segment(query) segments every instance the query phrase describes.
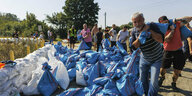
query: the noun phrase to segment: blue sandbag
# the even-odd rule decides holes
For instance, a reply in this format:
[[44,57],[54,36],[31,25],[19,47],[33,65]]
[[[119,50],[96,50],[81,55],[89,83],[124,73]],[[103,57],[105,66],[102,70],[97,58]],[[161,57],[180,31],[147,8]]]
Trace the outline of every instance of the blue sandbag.
[[180,28],[181,32],[181,38],[182,40],[186,40],[188,37],[192,36],[192,32],[185,26],[183,26]]
[[140,36],[139,38],[139,42],[142,44],[144,44],[145,43],[147,38],[150,38],[151,32],[149,32],[143,31]]
[[165,34],[167,32],[169,24],[167,23],[164,24],[160,23],[155,23],[163,34]]
[[123,47],[120,42],[121,41],[116,41],[116,43],[118,47],[120,50],[120,51],[123,55],[127,55],[128,53],[127,52]]
[[99,64],[98,63],[94,65],[90,65],[90,64],[83,69],[84,78],[86,81],[88,85],[88,86],[93,84],[93,81],[94,79],[99,77],[100,76],[99,71]]
[[76,70],[83,70],[87,65],[86,59],[85,58],[81,58],[77,63],[76,61]]
[[103,39],[102,42],[102,48],[107,49],[108,49],[111,44],[109,40],[107,39]]
[[134,74],[134,75],[138,76],[139,72],[138,68],[139,66],[140,52],[140,50],[138,49],[136,50],[135,50],[131,56],[131,58],[127,63],[126,69],[124,69],[125,72],[129,74],[130,73]]
[[122,96],[129,96],[134,94],[135,92],[135,81],[134,83],[135,79],[134,75],[129,74],[125,74],[125,75],[121,77],[122,78],[116,81],[116,85],[119,91]]
[[66,66],[66,62],[68,58],[68,56],[66,55],[61,55],[59,59],[61,61],[62,61],[65,66]]
[[70,78],[70,82],[74,80],[76,76],[76,68],[72,68],[68,70],[69,78]]
[[67,70],[68,70],[75,67],[76,66],[76,62],[74,61],[72,62],[67,62],[67,65],[66,63]]
[[86,54],[87,62],[90,64],[95,64],[98,59],[99,56],[97,52],[93,52],[95,53],[88,53]]
[[71,88],[58,95],[56,96],[86,96],[82,94],[79,94],[77,93],[83,90],[82,88]]
[[85,57],[87,53],[91,53],[95,51],[89,50],[85,51],[83,51],[80,55],[81,57]]
[[49,66],[47,62],[43,64],[43,68],[41,68],[45,71],[44,72],[38,84],[37,88],[39,92],[45,96],[51,96],[52,93],[57,89],[58,83],[55,78],[50,71],[51,70],[51,66]]
[[119,61],[124,57],[119,53],[116,54],[112,56],[111,57],[112,60],[115,61]]
[[142,96],[144,95],[144,91],[142,83],[139,79],[135,82],[135,88],[137,95]]
[[84,40],[82,40],[77,50],[87,50],[91,48],[86,44],[86,42]]
[[79,41],[83,39],[82,35],[78,35],[77,38],[78,42]]

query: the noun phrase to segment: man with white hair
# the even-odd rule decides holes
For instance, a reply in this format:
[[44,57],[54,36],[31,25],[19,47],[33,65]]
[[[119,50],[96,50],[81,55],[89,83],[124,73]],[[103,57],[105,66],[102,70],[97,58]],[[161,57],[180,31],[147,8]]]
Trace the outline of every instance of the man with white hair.
[[[160,69],[162,61],[163,52],[161,43],[163,42],[163,34],[161,34],[160,30],[157,25],[153,23],[145,24],[145,20],[143,14],[138,12],[134,14],[133,13],[132,19],[133,25],[134,27],[131,34],[132,38],[132,43],[131,41],[132,46],[131,46],[134,50],[138,48],[140,48],[141,52],[140,56],[139,69],[140,75],[140,79],[143,85],[145,95],[152,96],[157,96],[158,90],[159,88],[158,83],[158,79],[160,71]],[[146,42],[144,43],[140,43],[142,42],[140,38],[142,32],[146,32],[148,33],[150,32],[149,36],[146,38]],[[149,80],[149,71],[151,71],[150,74],[150,83]]]

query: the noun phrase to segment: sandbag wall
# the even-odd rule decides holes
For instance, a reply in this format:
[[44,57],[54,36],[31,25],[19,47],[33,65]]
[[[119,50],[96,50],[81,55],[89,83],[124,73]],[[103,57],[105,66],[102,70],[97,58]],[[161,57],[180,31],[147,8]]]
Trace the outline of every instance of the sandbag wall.
[[30,94],[30,92],[37,93],[38,93],[37,89],[33,86],[35,86],[39,83],[37,83],[43,73],[42,69],[41,71],[42,66],[41,64],[45,63],[43,62],[48,62],[48,50],[50,50],[52,46],[51,45],[47,45],[37,50],[23,58],[17,59],[15,61],[17,64],[13,67],[7,67],[0,69],[0,96],[9,96],[14,95],[18,93],[23,92],[27,95],[28,94]]

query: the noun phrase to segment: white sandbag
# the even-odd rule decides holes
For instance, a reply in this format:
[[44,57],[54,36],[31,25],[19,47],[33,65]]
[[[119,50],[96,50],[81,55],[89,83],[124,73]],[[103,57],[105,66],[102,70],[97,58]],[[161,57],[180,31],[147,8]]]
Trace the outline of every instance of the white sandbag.
[[55,50],[54,46],[51,46],[50,50],[48,52],[48,58],[51,59],[51,58],[55,58],[54,53],[55,55],[56,49]]
[[0,87],[0,92],[3,92],[9,89],[9,86],[10,88],[12,84],[12,80],[9,80],[1,86]]
[[66,68],[62,62],[57,60],[56,62],[57,68],[56,66],[55,70],[52,70],[55,72],[52,72],[56,74],[54,74],[56,77],[56,79],[61,87],[64,89],[67,89],[68,85],[69,85],[70,81],[68,74],[68,72]]
[[23,84],[27,85],[27,83],[31,80],[32,76],[32,72],[27,72],[24,74],[22,74],[12,80],[14,87],[19,88],[21,88],[19,87]]
[[6,83],[8,79],[8,75],[7,72],[4,71],[4,68],[0,70],[0,85],[1,87],[3,83],[4,85],[5,81]]
[[79,70],[76,70],[76,84],[84,86],[87,86],[87,84],[85,80],[84,81],[84,76],[81,70],[77,71]]
[[48,61],[45,57],[41,57],[40,59],[39,57],[38,63],[37,61],[38,66],[36,70],[32,71],[32,78],[27,85],[23,90],[23,93],[26,95],[34,95],[39,94],[37,87],[38,84],[40,79],[41,79],[42,76],[44,71],[42,69],[42,64]]
[[[2,76],[3,74],[7,74],[9,80],[10,79],[11,79],[16,76],[19,75],[19,74],[15,68],[10,67],[6,67],[2,69],[1,68],[1,72],[3,72]],[[1,79],[3,79],[2,77]],[[0,73],[0,75],[1,75],[1,74]]]
[[40,78],[41,80],[42,74],[36,73],[37,74],[33,74],[32,77],[31,81],[29,82],[27,86],[23,89],[23,93],[26,95],[35,95],[40,94],[37,88],[37,86],[39,82]]

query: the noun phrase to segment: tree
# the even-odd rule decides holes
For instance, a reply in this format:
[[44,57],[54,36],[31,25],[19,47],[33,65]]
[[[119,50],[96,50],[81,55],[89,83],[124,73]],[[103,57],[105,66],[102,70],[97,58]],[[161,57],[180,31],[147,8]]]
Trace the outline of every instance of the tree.
[[60,36],[60,38],[66,38],[67,36],[67,29],[66,31],[69,20],[67,16],[65,16],[67,15],[61,12],[58,13],[53,13],[52,16],[47,15],[47,19],[46,20],[50,23],[54,25],[56,29],[55,32],[56,30],[56,34]]
[[85,22],[88,26],[92,26],[96,23],[97,23],[98,16],[98,12],[100,9],[98,5],[98,3],[94,3],[94,0],[66,0],[65,5],[63,8],[63,9],[67,16],[70,20],[71,24],[73,24],[74,25],[76,29],[82,29],[82,26]]

